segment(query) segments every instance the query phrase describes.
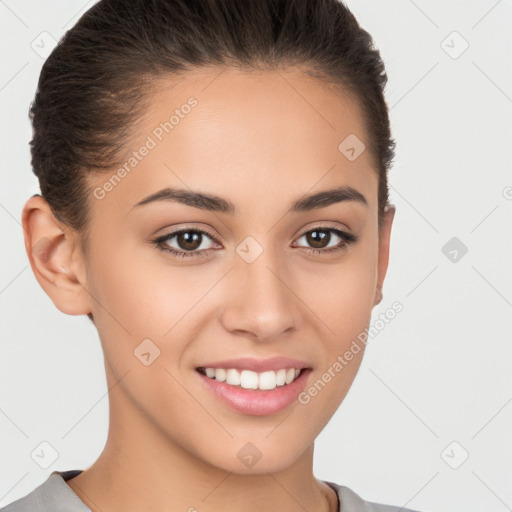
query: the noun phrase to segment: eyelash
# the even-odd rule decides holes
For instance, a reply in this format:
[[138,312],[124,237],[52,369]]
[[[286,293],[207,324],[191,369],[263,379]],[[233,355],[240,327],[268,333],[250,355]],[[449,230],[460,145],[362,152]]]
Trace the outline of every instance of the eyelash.
[[[169,253],[178,258],[190,258],[206,256],[212,249],[197,251],[179,251],[168,247],[162,247],[161,243],[168,241],[181,233],[192,232],[205,235],[215,241],[215,238],[207,232],[199,229],[191,228],[184,228],[159,237],[151,241],[160,250]],[[344,231],[334,226],[325,227],[319,226],[303,233],[298,239],[314,231],[328,231],[333,233],[342,239],[341,245],[327,249],[305,249],[309,252],[313,254],[331,253],[346,249],[351,244],[355,244],[358,240],[358,236]]]

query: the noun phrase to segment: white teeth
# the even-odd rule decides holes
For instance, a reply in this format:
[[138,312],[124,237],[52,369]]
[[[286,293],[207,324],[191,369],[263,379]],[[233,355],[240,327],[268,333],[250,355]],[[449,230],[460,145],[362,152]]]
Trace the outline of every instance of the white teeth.
[[224,369],[214,369],[214,373],[215,379],[221,382],[224,382],[226,379],[226,370]]
[[270,390],[274,389],[277,385],[277,376],[275,371],[266,371],[268,372],[263,372],[258,375],[256,375],[259,380],[259,389],[266,390]]
[[277,386],[281,386],[285,385],[286,381],[286,373],[287,375],[286,369],[281,369],[276,372],[276,384]]
[[228,384],[235,385],[237,386],[241,384],[241,374],[235,369],[227,369],[226,374],[226,383]]
[[291,368],[287,370],[286,379],[286,384],[288,384],[292,382],[294,380],[295,376],[295,370],[292,368]]
[[[257,389],[259,385],[258,375],[255,371],[243,370],[240,374],[240,384],[242,388],[247,389]],[[232,381],[227,382],[230,384]]]
[[259,373],[248,370],[242,370],[241,372],[236,369],[205,368],[204,370],[207,377],[214,379],[220,382],[225,382],[230,385],[236,386],[240,386],[245,389],[250,389],[271,390],[279,386],[289,384],[297,378],[301,370],[292,368],[286,369],[281,369],[277,371],[267,371]]

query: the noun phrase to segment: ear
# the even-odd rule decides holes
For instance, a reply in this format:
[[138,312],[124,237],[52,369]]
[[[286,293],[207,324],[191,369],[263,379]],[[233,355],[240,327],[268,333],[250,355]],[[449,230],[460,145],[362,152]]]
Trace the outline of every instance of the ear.
[[390,240],[392,224],[396,210],[395,205],[387,205],[384,210],[383,221],[379,238],[378,269],[376,292],[374,302],[374,306],[380,303],[382,299],[382,289],[385,276],[387,271],[389,259]]
[[85,278],[85,264],[77,240],[77,234],[55,218],[47,201],[41,196],[36,194],[25,203],[22,213],[22,223],[25,247],[32,270],[37,280],[45,292],[61,312],[71,315],[91,314],[91,302]]

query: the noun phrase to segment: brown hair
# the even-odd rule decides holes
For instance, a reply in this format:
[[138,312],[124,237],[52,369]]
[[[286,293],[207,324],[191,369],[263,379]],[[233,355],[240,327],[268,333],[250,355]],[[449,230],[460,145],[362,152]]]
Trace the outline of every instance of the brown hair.
[[143,111],[146,99],[145,95],[160,77],[172,77],[200,67],[219,66],[276,69],[294,65],[310,69],[309,73],[338,86],[358,100],[368,137],[368,149],[375,162],[379,177],[378,201],[380,230],[384,209],[388,202],[387,173],[394,157],[395,143],[391,136],[387,105],[383,95],[387,79],[384,65],[369,33],[360,27],[355,17],[340,0],[178,0],[101,0],[86,12],[61,39],[42,67],[36,94],[30,109],[33,132],[31,144],[32,168],[39,181],[41,193],[49,204],[56,218],[80,233],[83,253],[87,253],[88,208],[90,193],[85,180],[88,173],[100,173],[119,164],[136,121]]

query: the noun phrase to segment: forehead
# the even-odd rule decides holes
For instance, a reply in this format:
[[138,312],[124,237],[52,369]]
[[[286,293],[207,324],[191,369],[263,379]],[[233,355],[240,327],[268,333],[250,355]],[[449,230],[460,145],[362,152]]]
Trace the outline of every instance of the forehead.
[[101,186],[110,180],[111,185],[101,207],[116,205],[117,210],[127,212],[144,197],[165,187],[189,188],[228,198],[234,203],[249,205],[264,200],[267,204],[283,202],[283,194],[295,198],[310,191],[316,191],[342,184],[351,185],[365,195],[369,203],[376,200],[378,180],[372,156],[364,148],[369,146],[359,105],[352,96],[331,84],[312,77],[297,68],[275,71],[243,71],[229,67],[204,70],[169,79],[161,78],[147,98],[147,106],[142,117],[131,127],[132,135],[124,161],[116,168],[94,179],[94,186]]

